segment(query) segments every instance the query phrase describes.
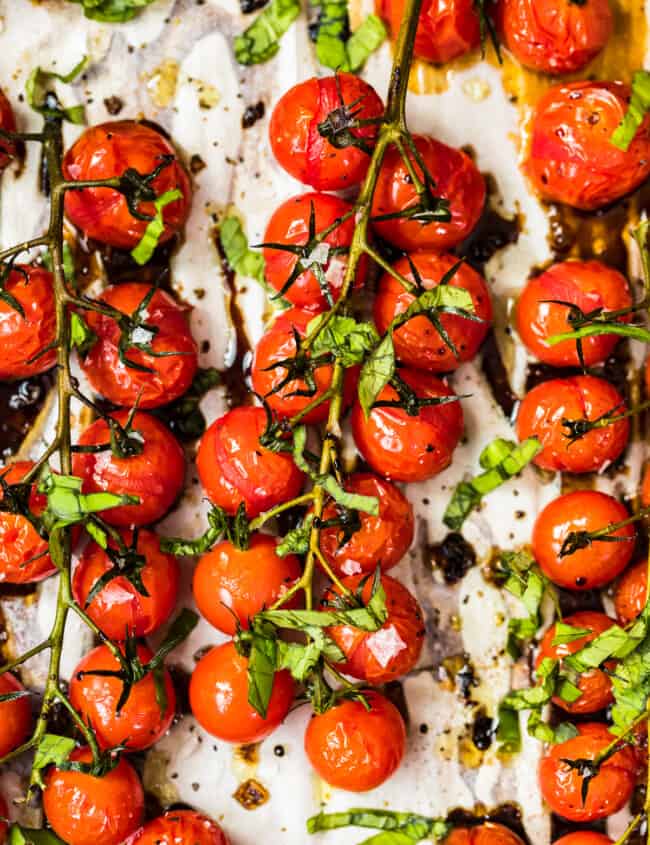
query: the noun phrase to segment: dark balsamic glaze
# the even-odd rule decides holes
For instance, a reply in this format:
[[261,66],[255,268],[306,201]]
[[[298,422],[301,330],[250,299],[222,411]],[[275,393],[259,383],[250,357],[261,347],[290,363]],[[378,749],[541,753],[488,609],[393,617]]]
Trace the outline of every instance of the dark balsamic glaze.
[[461,580],[470,569],[476,565],[477,558],[474,549],[463,537],[460,533],[453,532],[448,534],[440,543],[434,544],[429,547],[432,565],[441,569],[446,583],[453,584]]
[[18,452],[24,439],[29,432],[43,407],[48,393],[55,383],[55,370],[53,369],[45,373],[17,381],[0,383],[0,458],[5,460]]
[[455,827],[475,827],[486,822],[498,823],[510,829],[526,843],[530,842],[525,831],[522,821],[522,814],[519,806],[513,803],[505,803],[492,808],[477,807],[475,812],[460,808],[452,810],[447,817],[450,823]]

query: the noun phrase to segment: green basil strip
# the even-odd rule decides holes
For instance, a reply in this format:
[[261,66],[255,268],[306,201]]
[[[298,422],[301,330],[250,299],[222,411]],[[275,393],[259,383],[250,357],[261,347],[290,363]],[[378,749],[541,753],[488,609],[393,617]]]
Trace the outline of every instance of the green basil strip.
[[552,641],[553,646],[572,643],[592,633],[591,629],[572,626],[560,621],[555,623],[555,629]]
[[632,84],[632,94],[628,109],[623,119],[611,136],[611,143],[622,150],[627,151],[635,137],[637,132],[650,108],[650,73],[644,70],[640,70],[634,73]]
[[221,222],[219,229],[220,243],[228,265],[235,273],[255,280],[266,287],[264,258],[262,253],[251,250],[240,220],[236,215],[230,215]]
[[102,22],[111,23],[123,23],[131,20],[144,8],[150,5],[154,0],[69,0],[82,6],[86,18]]
[[9,829],[7,841],[8,845],[65,845],[65,843],[50,830],[26,828],[14,822]]
[[366,808],[353,808],[345,812],[331,813],[321,813],[308,819],[307,824],[307,829],[310,834],[352,826],[398,833],[408,838],[404,840],[396,840],[386,839],[381,841],[386,843],[406,841],[417,842],[428,837],[436,839],[441,839],[448,835],[451,828],[445,819],[427,817],[412,813]]
[[276,55],[279,50],[279,41],[299,15],[301,8],[299,0],[271,0],[270,4],[264,9],[242,35],[236,37],[234,43],[235,57],[240,64],[251,65],[264,62]]
[[148,224],[143,235],[141,240],[131,252],[133,259],[140,265],[146,264],[151,258],[155,250],[164,231],[165,226],[163,214],[164,208],[177,200],[182,199],[183,195],[179,189],[173,189],[165,192],[154,201],[155,212],[154,217]]
[[387,30],[382,20],[376,14],[369,14],[352,34],[347,43],[348,64],[351,71],[355,72],[361,69],[371,54],[376,51],[387,38]]
[[45,733],[37,745],[32,768],[36,776],[36,782],[42,786],[41,771],[51,764],[60,765],[67,761],[76,744],[74,740],[64,736]]
[[364,415],[368,418],[374,404],[382,390],[386,387],[395,373],[396,359],[392,337],[389,332],[373,351],[364,364],[361,371],[358,386],[359,399]]
[[84,56],[76,66],[67,74],[61,74],[36,67],[28,77],[25,87],[27,101],[32,109],[47,117],[61,117],[74,124],[80,125],[85,122],[85,110],[83,105],[64,108],[50,108],[46,103],[46,96],[50,86],[50,82],[55,79],[67,84],[71,83],[86,67],[89,61],[88,56]]
[[359,324],[353,317],[336,316],[329,320],[321,331],[319,327],[325,319],[325,315],[319,315],[310,322],[307,328],[307,336],[315,338],[311,348],[314,356],[330,353],[340,361],[343,366],[347,368],[361,363],[369,351],[374,349],[379,342],[379,336],[373,324],[365,322]]

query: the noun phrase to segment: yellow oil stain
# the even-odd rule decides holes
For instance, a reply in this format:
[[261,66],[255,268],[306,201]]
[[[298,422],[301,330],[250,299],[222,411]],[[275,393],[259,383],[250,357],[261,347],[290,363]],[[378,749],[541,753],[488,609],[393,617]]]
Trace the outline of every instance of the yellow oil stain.
[[176,93],[180,66],[176,60],[170,59],[165,59],[153,71],[143,74],[143,78],[150,96],[154,104],[161,108],[165,108],[170,105]]

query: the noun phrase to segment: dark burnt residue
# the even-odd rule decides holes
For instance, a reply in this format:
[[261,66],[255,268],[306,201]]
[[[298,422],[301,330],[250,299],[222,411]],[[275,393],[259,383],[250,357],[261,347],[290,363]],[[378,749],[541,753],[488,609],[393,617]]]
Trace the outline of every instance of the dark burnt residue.
[[490,747],[494,738],[496,729],[496,723],[492,718],[486,715],[485,711],[482,708],[476,713],[472,727],[472,741],[478,750],[485,751]]
[[261,100],[252,105],[248,105],[244,110],[241,123],[243,129],[250,129],[259,120],[263,118],[265,113],[265,103]]
[[157,247],[149,262],[142,266],[136,263],[129,251],[120,250],[90,239],[80,243],[80,248],[75,251],[75,269],[77,278],[82,279],[87,273],[87,267],[93,256],[99,256],[111,285],[126,282],[136,282],[154,284],[164,290],[171,291],[170,268],[170,260],[180,243],[180,236],[175,236]]
[[577,612],[590,611],[604,612],[602,598],[600,591],[596,590],[572,591],[556,587],[559,600],[562,616],[568,616]]
[[406,698],[403,686],[400,681],[393,681],[386,684],[383,689],[384,694],[399,711],[403,718],[405,723],[408,727],[410,720]]
[[263,8],[268,2],[268,0],[240,0],[240,9],[243,14],[250,14],[258,10]]
[[470,703],[473,689],[479,686],[479,681],[476,675],[475,669],[468,654],[464,653],[443,658],[440,670],[442,680],[454,688],[466,703]]
[[448,534],[440,543],[434,544],[429,547],[432,566],[437,567],[441,570],[446,583],[453,584],[459,581],[465,576],[469,569],[476,565],[477,558],[474,549],[463,537],[460,533],[453,532]]
[[45,402],[47,396],[55,382],[55,370],[51,370],[43,374],[14,382],[0,382],[0,451],[3,460],[15,454],[19,449],[24,439],[32,427]]
[[493,332],[489,331],[483,346],[481,361],[481,369],[490,387],[494,399],[500,407],[506,418],[511,419],[517,406],[518,398],[511,388],[509,377]]
[[447,817],[448,821],[455,827],[474,827],[487,822],[497,823],[510,829],[526,843],[530,842],[523,826],[521,808],[515,803],[505,803],[492,808],[487,808],[481,805],[476,806],[474,811],[460,808],[452,810]]
[[509,217],[502,214],[497,210],[500,195],[495,178],[491,173],[483,174],[486,183],[487,197],[485,209],[478,223],[469,236],[457,249],[457,254],[466,258],[468,262],[482,273],[486,264],[497,252],[506,247],[517,242],[522,228],[522,220],[519,214]]
[[618,269],[625,274],[627,269],[628,253],[623,237],[623,233],[630,215],[631,199],[626,198],[603,209],[593,212],[581,211],[562,204],[551,204],[547,206],[550,226],[549,243],[556,261],[562,261],[568,258],[578,258],[585,260],[596,259]]
[[233,795],[233,797],[245,810],[254,810],[266,803],[270,797],[269,791],[260,783],[256,780],[251,778],[245,781],[241,784]]

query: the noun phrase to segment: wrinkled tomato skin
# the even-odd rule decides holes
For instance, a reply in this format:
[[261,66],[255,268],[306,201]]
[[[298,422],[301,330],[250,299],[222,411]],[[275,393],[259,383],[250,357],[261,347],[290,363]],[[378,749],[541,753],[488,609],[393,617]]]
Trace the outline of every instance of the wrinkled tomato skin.
[[626,519],[630,516],[624,506],[611,496],[598,491],[584,490],[561,495],[548,504],[538,516],[533,529],[532,541],[533,555],[545,574],[556,584],[567,589],[580,591],[598,588],[610,582],[624,570],[634,552],[635,531],[632,525],[620,528],[612,535],[629,539],[615,542],[593,542],[590,546],[560,558],[559,554],[564,540],[572,531],[595,531]]
[[283,502],[298,497],[303,485],[304,477],[289,454],[268,449],[260,445],[259,439],[265,430],[267,421],[264,408],[247,406],[234,409],[213,423],[204,434],[200,442],[197,459],[197,466],[201,483],[211,501],[231,515],[235,514],[240,504],[244,502],[247,515],[250,519]]
[[352,792],[366,792],[379,786],[391,777],[399,767],[404,756],[406,744],[406,729],[402,717],[397,709],[388,699],[374,691],[363,691],[368,708],[358,700],[343,700],[324,713],[312,716],[305,733],[305,751],[312,766],[320,777],[331,786]]
[[[345,654],[347,660],[339,665],[339,669],[344,673],[374,685],[388,683],[408,673],[415,667],[424,643],[425,629],[422,611],[415,597],[398,581],[387,575],[382,575],[381,582],[386,594],[387,620],[377,632],[367,632],[349,625],[338,625],[327,629],[329,635]],[[361,594],[363,602],[367,605],[372,595],[373,579],[365,576],[348,576],[340,582],[354,595],[360,587],[362,580],[366,579]],[[324,597],[321,603],[325,607],[336,597],[338,590],[333,587]]]
[[626,570],[618,582],[614,596],[614,605],[618,621],[622,625],[627,625],[639,616],[645,606],[647,598],[647,586],[648,564],[646,560],[642,559]]
[[[158,242],[164,243],[182,228],[189,213],[192,191],[188,173],[176,156],[174,148],[161,133],[148,126],[134,121],[123,120],[106,123],[88,128],[65,154],[62,165],[64,178],[72,181],[108,179],[121,176],[129,169],[134,169],[143,175],[149,174],[161,164],[162,157],[171,155],[175,159],[150,183],[157,197],[174,189],[180,190],[182,197],[166,205],[162,211],[165,228]],[[110,188],[87,188],[65,192],[65,213],[69,220],[88,237],[120,249],[133,249],[143,237],[149,221],[136,219],[130,212],[124,195]],[[137,207],[140,213],[153,216],[156,211],[152,202],[143,202]]]
[[230,641],[212,649],[200,659],[192,673],[189,690],[190,705],[193,714],[201,726],[209,733],[219,739],[236,744],[259,742],[271,734],[285,719],[293,702],[295,691],[294,682],[288,671],[284,670],[275,673],[266,719],[262,718],[248,703],[247,659],[237,653],[234,643]]
[[630,798],[636,781],[638,761],[636,751],[629,746],[625,746],[602,764],[598,773],[589,783],[587,795],[584,803],[581,795],[582,777],[576,769],[572,769],[561,760],[593,759],[615,739],[605,725],[600,723],[577,724],[578,736],[556,745],[549,746],[539,766],[540,792],[551,810],[569,821],[587,823],[608,817],[623,808]]
[[[30,697],[26,695],[10,701],[0,702],[0,757],[3,757],[17,748],[28,738],[32,723],[32,715]],[[0,696],[22,691],[24,687],[12,673],[5,673],[0,676]],[[0,830],[0,842],[2,838]]]
[[128,845],[229,845],[229,840],[218,825],[211,818],[191,810],[169,810],[169,811],[147,823],[133,836],[129,840]]
[[538,438],[543,447],[534,460],[535,464],[543,469],[576,473],[599,471],[617,459],[626,447],[629,439],[630,427],[628,419],[620,419],[604,427],[593,429],[572,443],[568,438],[569,429],[563,425],[563,421],[596,420],[608,413],[614,416],[624,413],[627,409],[624,399],[615,387],[606,380],[592,376],[579,375],[560,379],[552,379],[538,385],[528,392],[520,404],[516,427],[520,442],[533,435]]
[[[394,347],[399,360],[410,367],[437,372],[451,372],[463,363],[474,358],[490,327],[492,316],[492,309],[489,292],[484,278],[467,264],[463,263],[448,282],[449,286],[463,289],[471,295],[475,314],[482,322],[478,322],[451,314],[440,314],[440,321],[457,352],[457,357],[426,316],[416,316],[393,332]],[[417,281],[411,267],[411,262],[415,267],[423,288],[429,290],[436,288],[443,278],[459,261],[456,256],[426,252],[418,252],[395,262],[394,269],[413,284]],[[374,305],[374,320],[379,332],[383,335],[394,318],[406,311],[417,296],[407,291],[392,275],[386,273],[381,277]]]
[[[298,558],[292,554],[281,557],[276,553],[277,539],[269,535],[257,533],[251,537],[248,549],[239,550],[229,541],[223,540],[201,558],[194,572],[193,583],[193,594],[200,613],[218,630],[234,636],[238,628],[248,628],[250,619],[265,608],[269,608],[300,578],[302,571]],[[292,598],[284,607],[295,608],[298,602]]]
[[[54,767],[46,773],[43,794],[43,808],[48,821],[55,833],[69,845],[119,845],[139,828],[144,814],[144,794],[138,775],[125,758],[121,758],[116,767],[102,777],[97,777],[81,772],[60,770]],[[80,748],[72,752],[70,760],[85,763],[92,763],[92,754],[88,748]]]
[[[87,312],[87,323],[99,338],[82,361],[82,366],[93,388],[113,404],[130,407],[138,403],[139,409],[150,409],[172,402],[188,390],[198,368],[197,347],[191,335],[185,311],[168,293],[157,289],[147,309],[146,324],[159,329],[151,344],[155,353],[179,353],[162,357],[133,348],[127,350],[128,359],[153,371],[145,373],[119,361],[118,348],[120,333],[117,323],[110,317],[94,312]],[[150,290],[150,286],[142,283],[128,282],[107,288],[98,299],[131,317]]]
[[[602,613],[590,611],[583,611],[564,618],[563,623],[577,628],[588,629],[592,632],[571,642],[553,645],[556,628],[555,624],[547,630],[541,641],[536,661],[537,668],[544,658],[561,659],[576,652],[615,624],[614,620]],[[582,694],[575,702],[569,704],[556,695],[552,700],[558,707],[572,714],[585,714],[594,713],[608,706],[613,700],[611,682],[607,674],[598,668],[584,672],[580,675],[577,685]],[[608,661],[605,668],[609,671],[615,670],[616,661]]]
[[53,289],[52,275],[45,269],[22,265],[12,271],[4,285],[4,290],[18,301],[24,313],[24,317],[11,305],[0,299],[0,380],[8,381],[29,377],[49,370],[56,363],[56,348],[40,354],[55,341],[56,331],[55,301]]
[[[471,159],[463,152],[427,136],[415,135],[414,140],[418,151],[435,183],[434,195],[449,201],[451,217],[450,222],[434,221],[424,224],[414,220],[403,218],[373,221],[373,229],[389,243],[408,251],[424,249],[442,251],[451,249],[466,239],[477,223],[483,211],[486,194],[484,179]],[[418,196],[399,151],[391,145],[388,149],[381,167],[373,200],[372,217],[396,213],[418,203]],[[416,172],[422,175],[421,167],[413,161]]]
[[[401,408],[385,407],[373,408],[367,420],[358,400],[353,407],[351,419],[353,436],[359,452],[374,471],[391,481],[412,482],[427,480],[451,465],[453,452],[461,438],[463,430],[463,413],[459,401],[421,408],[418,416],[410,416]],[[453,390],[435,376],[419,371],[404,369],[399,371],[400,378],[413,389],[420,398],[455,396]],[[379,393],[378,401],[392,401],[398,398],[396,392],[390,385]]]
[[530,153],[524,165],[524,171],[541,197],[547,200],[561,202],[581,210],[592,211],[614,202],[635,189],[650,175],[650,117],[646,116],[628,150],[621,150],[611,143],[611,136],[626,113],[630,94],[630,87],[620,82],[599,82],[583,81],[552,87],[538,102],[532,118]]
[[588,0],[584,3],[574,3],[563,0],[499,0],[496,13],[497,25],[506,47],[523,66],[549,74],[565,74],[579,71],[598,55],[606,45],[612,33],[614,22],[609,0]]
[[[598,261],[582,261],[570,260],[554,264],[539,275],[529,279],[518,300],[516,308],[516,327],[522,341],[529,351],[544,363],[559,367],[581,367],[576,341],[567,340],[551,346],[546,341],[555,335],[573,331],[568,319],[569,307],[550,300],[569,303],[576,306],[586,314],[594,310],[616,311],[630,307],[632,303],[631,291],[626,278],[616,270]],[[581,343],[585,367],[591,367],[606,360],[617,345],[619,338],[612,333],[582,339]],[[619,318],[620,322],[629,322],[630,316]]]
[[595,831],[584,830],[573,832],[562,837],[554,842],[553,845],[614,845],[613,841],[606,835]]
[[[4,93],[0,88],[0,128],[10,132],[16,132],[16,127],[15,116],[11,104]],[[5,139],[0,139],[0,172],[7,167],[16,153],[16,147],[14,143]]]
[[[389,482],[371,473],[355,473],[347,479],[344,485],[345,490],[357,494],[378,498],[380,513],[376,516],[358,511],[361,526],[344,545],[340,544],[342,526],[331,526],[320,529],[320,549],[335,573],[341,576],[373,573],[379,565],[383,573],[396,566],[409,549],[414,537],[414,516],[411,504],[401,491]],[[322,516],[322,522],[337,518],[339,512],[335,503],[331,502],[325,506]]]
[[[120,495],[132,495],[141,499],[139,504],[122,506],[102,512],[101,517],[112,526],[140,526],[156,522],[166,514],[182,491],[185,475],[185,457],[182,447],[164,424],[149,414],[137,412],[133,419],[131,430],[140,434],[144,441],[140,455],[123,458],[115,456],[110,449],[95,453],[76,453],[73,458],[73,474],[84,479],[84,492],[109,492]],[[90,425],[79,438],[79,444],[83,446],[103,445],[110,443],[109,427],[105,420],[100,418]],[[129,411],[124,410],[110,414],[120,425],[125,426],[129,417]]]
[[445,841],[446,845],[523,845],[521,838],[508,828],[495,822],[486,821],[479,825],[472,827],[454,827]]
[[[145,559],[145,564],[140,573],[147,596],[141,594],[135,586],[124,576],[113,577],[86,606],[87,599],[95,584],[113,565],[105,551],[93,541],[86,546],[73,576],[73,592],[75,599],[108,638],[114,641],[123,641],[127,635],[139,637],[148,636],[160,628],[168,619],[175,607],[179,589],[180,571],[177,559],[172,555],[161,552],[160,539],[152,530],[140,529],[137,540],[137,550]],[[122,530],[121,536],[128,548],[131,544],[133,536],[130,531]],[[110,540],[109,545],[116,547],[114,541]]]
[[[38,532],[26,516],[7,512],[0,512],[0,582],[20,584],[38,581],[54,573],[56,569],[48,552],[48,543]],[[18,461],[0,468],[0,474],[8,485],[20,483],[34,465],[31,461]],[[37,517],[43,513],[47,504],[46,496],[37,492],[36,485],[33,484],[28,504],[30,512]],[[4,497],[0,490],[0,500]]]
[[[380,98],[371,86],[355,75],[342,72],[325,78],[311,78],[292,87],[280,99],[273,110],[269,125],[269,135],[272,151],[279,164],[294,178],[318,191],[336,191],[359,184],[365,176],[370,161],[368,153],[353,144],[339,150],[319,133],[318,125],[324,122],[333,111],[341,108],[339,90],[344,104],[350,106],[357,101],[353,109],[357,120],[379,119],[383,116],[384,107]],[[353,129],[352,133],[372,148],[378,132],[378,124],[372,124],[365,127]]]

